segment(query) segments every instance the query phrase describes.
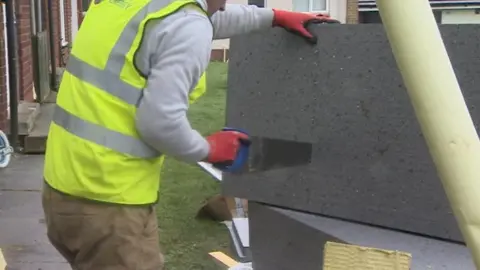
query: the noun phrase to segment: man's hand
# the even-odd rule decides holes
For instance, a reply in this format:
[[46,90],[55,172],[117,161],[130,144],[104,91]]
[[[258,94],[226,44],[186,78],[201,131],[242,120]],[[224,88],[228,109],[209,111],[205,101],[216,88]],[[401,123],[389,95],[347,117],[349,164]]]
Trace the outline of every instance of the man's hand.
[[313,44],[317,44],[317,37],[313,36],[307,29],[307,26],[312,23],[339,23],[339,21],[333,19],[326,15],[318,14],[318,15],[306,13],[299,12],[295,12],[280,10],[273,9],[274,15],[273,24],[274,28],[276,26],[281,27],[295,34],[299,35],[303,37],[309,42]]
[[220,131],[215,133],[211,135],[206,138],[210,146],[210,150],[206,161],[212,164],[223,164],[227,165],[233,163],[241,146],[241,143],[249,143],[249,136],[241,132],[228,130],[229,131]]

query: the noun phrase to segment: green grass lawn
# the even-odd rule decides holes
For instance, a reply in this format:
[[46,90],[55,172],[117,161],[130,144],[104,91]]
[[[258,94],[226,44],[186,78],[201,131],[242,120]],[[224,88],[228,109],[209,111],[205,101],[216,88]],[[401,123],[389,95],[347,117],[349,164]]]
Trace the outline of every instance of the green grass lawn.
[[[164,251],[166,262],[166,270],[195,270],[199,269],[213,270],[219,268],[208,255],[208,252],[216,250],[228,250],[229,241],[227,228],[222,224],[216,222],[195,220],[195,215],[207,198],[220,192],[219,183],[214,180],[200,169],[195,166],[185,164],[169,158],[164,167],[161,185],[160,202],[158,209],[160,233],[160,242]],[[227,63],[211,63],[208,69],[207,77],[208,81],[208,91],[196,104],[192,105],[189,111],[189,119],[195,129],[206,135],[223,128],[225,117],[225,105],[227,70]]]

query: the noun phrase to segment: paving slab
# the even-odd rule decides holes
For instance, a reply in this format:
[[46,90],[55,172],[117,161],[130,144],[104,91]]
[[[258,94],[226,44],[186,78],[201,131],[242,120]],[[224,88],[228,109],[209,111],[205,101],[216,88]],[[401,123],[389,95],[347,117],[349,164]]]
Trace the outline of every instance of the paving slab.
[[7,269],[12,270],[48,270],[53,269],[58,270],[71,269],[66,262],[48,241],[41,203],[41,194],[44,155],[15,155],[12,160],[9,167],[0,170],[0,252],[2,252],[7,264]]
[[[224,177],[223,186],[225,194],[278,206],[457,241],[463,240],[423,138],[382,25],[376,24],[353,25],[315,25],[310,28],[320,39],[315,47],[282,29],[274,29],[232,39],[229,64],[227,106],[227,125],[246,130],[253,136],[269,139],[291,140],[313,144],[311,164],[240,175],[229,174]],[[480,126],[480,49],[480,25],[440,25],[440,29],[471,114],[478,131]],[[277,158],[265,152],[265,158]],[[276,163],[270,159],[267,163]]]

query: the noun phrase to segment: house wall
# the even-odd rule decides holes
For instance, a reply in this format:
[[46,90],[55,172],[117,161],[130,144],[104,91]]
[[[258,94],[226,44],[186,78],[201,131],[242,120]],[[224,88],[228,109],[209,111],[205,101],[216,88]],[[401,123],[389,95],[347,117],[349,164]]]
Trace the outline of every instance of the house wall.
[[471,10],[446,10],[442,11],[442,18],[441,20],[442,24],[476,24],[480,23],[480,14],[475,10],[469,9]]
[[[59,61],[57,66],[62,67],[66,67],[66,60],[69,54],[70,50],[69,45],[71,45],[72,39],[72,26],[71,22],[72,16],[72,10],[71,1],[67,0],[57,0],[58,11],[57,14],[59,16],[58,20],[59,30],[58,28],[59,34],[59,55],[58,61]],[[61,36],[61,29],[60,16],[63,16],[65,31],[65,35],[64,40]],[[63,1],[63,13],[60,8],[61,1]]]
[[[31,15],[32,9],[31,4],[32,0],[17,0],[15,3],[17,30],[18,82],[19,100],[23,100],[29,102],[35,101],[34,89],[32,43],[31,39],[33,31],[32,26]],[[5,129],[8,115],[7,74],[5,51],[6,46],[4,36],[3,9],[0,8],[0,102],[0,129]],[[61,0],[53,0],[51,12],[53,16],[54,26],[53,30],[54,36],[55,56],[55,64],[61,67],[61,33],[60,12],[59,8]],[[71,6],[68,1],[65,1],[65,24],[66,41],[71,41],[71,29],[70,25],[71,11]],[[43,6],[42,11],[42,19],[43,29],[49,30],[47,0],[33,0],[36,1],[42,1]]]
[[[227,48],[228,50],[229,44],[229,39],[224,39],[220,40],[215,40],[212,45],[212,48],[215,49],[220,49]],[[244,4],[244,5],[248,3],[248,0],[229,0],[228,3],[231,4]]]
[[73,42],[74,39],[78,30],[80,23],[79,15],[80,16],[81,15],[79,7],[79,2],[81,1],[73,0],[66,0],[70,2],[70,9],[71,7],[70,13],[70,17],[71,37],[70,41]]
[[[329,15],[334,18],[338,20],[342,23],[358,23],[358,0],[327,0],[329,7]],[[228,59],[229,39],[223,39],[221,40],[217,40],[213,42],[212,52],[211,57],[211,61],[223,61]],[[292,0],[265,0],[265,8],[273,8],[289,10],[293,10],[293,4]],[[228,3],[243,4],[247,4],[249,0],[232,0]]]
[[18,52],[19,84],[18,83],[19,90],[19,99],[31,102],[34,101],[33,76],[32,57],[31,28],[31,11],[30,0],[17,0],[17,7],[16,14],[17,18]]
[[[347,22],[346,21],[346,18],[347,0],[326,0],[328,1],[329,11],[329,15],[343,23]],[[291,10],[293,9],[293,1],[291,0],[264,0],[267,2],[266,3],[265,7],[272,8]]]
[[6,76],[7,70],[6,72],[5,46],[6,46],[4,37],[5,31],[5,26],[3,20],[3,8],[0,7],[0,130],[4,130],[6,128],[7,112],[7,107],[8,103],[7,98]]
[[[433,9],[434,16],[438,24],[480,24],[480,14],[474,9],[453,9],[437,8]],[[378,11],[377,10],[373,11],[364,11],[360,12],[359,19],[359,23],[382,23],[381,18]]]
[[358,2],[358,0],[347,0],[346,3],[346,23],[349,24],[357,24],[359,21]]
[[[32,45],[31,38],[32,34],[31,21],[31,0],[18,0],[18,10],[17,14],[18,18],[18,33],[19,69],[19,75],[21,79],[19,83],[19,99],[30,102],[34,101],[33,57],[32,52]],[[62,49],[61,25],[60,16],[63,15],[65,22],[65,37],[66,41],[71,41],[71,5],[69,1],[59,0],[52,0],[52,11],[48,10],[47,0],[38,0],[43,2],[42,19],[43,29],[50,31],[50,27],[48,19],[49,13],[50,11],[52,15],[54,24],[53,27],[54,44],[50,44],[55,47],[55,64],[58,68],[64,66],[62,59],[62,55],[68,55],[68,47]],[[60,12],[60,1],[64,1],[64,12]]]
[[[69,0],[63,0],[64,1],[64,5],[65,11],[64,10],[65,21],[66,35],[67,43],[68,41],[71,45],[72,39],[72,2]],[[58,0],[61,1],[63,1],[62,0]]]
[[[212,61],[223,61],[227,59],[228,59],[229,39],[222,39],[220,40],[214,40],[212,44],[211,62]],[[244,5],[248,3],[248,0],[229,0],[228,3],[231,4],[244,4]]]
[[[54,24],[52,29],[55,43],[55,44],[52,45],[55,47],[55,63],[58,67],[60,64],[60,50],[59,50],[61,42],[60,33],[60,22],[59,17],[60,19],[59,13],[60,15],[59,8],[59,0],[53,0],[52,3],[52,10],[47,10],[46,12],[51,13],[53,17]],[[49,14],[46,13],[46,16],[44,16],[45,23],[47,30],[47,31],[51,31],[50,26],[48,22],[48,18]],[[47,7],[47,1],[49,0],[44,0],[45,2],[45,7]]]

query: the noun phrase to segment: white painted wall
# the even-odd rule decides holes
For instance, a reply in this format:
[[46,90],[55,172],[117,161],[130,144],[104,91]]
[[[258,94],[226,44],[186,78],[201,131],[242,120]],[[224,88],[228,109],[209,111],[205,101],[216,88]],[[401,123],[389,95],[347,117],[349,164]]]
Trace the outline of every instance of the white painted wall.
[[61,30],[60,35],[62,46],[64,46],[67,44],[68,44],[66,37],[66,32],[65,13],[65,8],[64,1],[62,0],[60,0],[59,3],[60,29]]
[[71,0],[71,13],[72,11],[71,18],[71,27],[72,43],[78,31],[78,26],[79,28],[78,21],[78,4],[77,0]]
[[[346,12],[347,0],[328,0],[328,10],[327,12],[331,17],[336,19],[343,23],[347,22],[346,21]],[[265,0],[265,7],[270,8],[282,9],[289,10],[293,10],[293,0]],[[214,40],[212,49],[229,49],[229,39],[224,39],[222,40]],[[228,3],[241,4],[246,4],[249,2],[246,0],[229,0]]]
[[475,14],[475,10],[469,9],[471,10],[446,10],[442,12],[442,24],[479,24],[480,22],[480,14]]

